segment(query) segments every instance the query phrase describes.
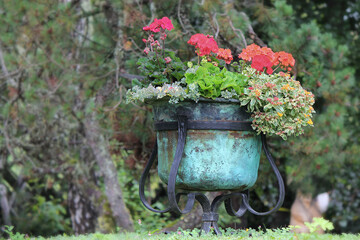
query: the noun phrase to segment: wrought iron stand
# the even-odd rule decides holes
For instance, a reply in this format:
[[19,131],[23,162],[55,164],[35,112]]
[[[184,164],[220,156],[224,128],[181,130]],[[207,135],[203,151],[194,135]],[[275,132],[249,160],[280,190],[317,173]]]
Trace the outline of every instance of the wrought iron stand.
[[[175,183],[178,170],[184,150],[186,137],[188,129],[194,129],[231,130],[248,131],[251,129],[250,122],[233,123],[229,123],[209,121],[202,121],[201,123],[193,121],[188,121],[186,116],[178,116],[178,122],[167,122],[155,123],[155,127],[157,131],[170,130],[178,130],[178,140],[174,160],[171,168],[167,187],[167,191],[169,202],[169,207],[164,210],[157,210],[151,207],[146,200],[144,192],[145,182],[149,174],[150,169],[156,159],[157,153],[157,144],[156,142],[149,160],[141,177],[140,181],[139,192],[141,200],[145,207],[151,211],[159,213],[174,212],[180,214],[184,214],[189,213],[192,209],[196,199],[203,208],[202,223],[202,231],[208,233],[212,226],[217,235],[221,234],[217,224],[218,218],[218,209],[223,201],[227,212],[231,216],[242,217],[247,210],[253,214],[262,216],[270,214],[278,210],[281,206],[284,200],[285,194],[284,182],[280,174],[268,149],[265,135],[261,136],[263,149],[268,160],[277,178],[279,187],[279,198],[274,208],[266,212],[257,212],[249,205],[249,190],[241,192],[228,194],[223,194],[218,196],[210,203],[209,199],[202,193],[175,193]],[[234,210],[231,197],[239,195],[242,199],[239,210]],[[178,204],[180,197],[187,194],[187,203],[182,211]]]

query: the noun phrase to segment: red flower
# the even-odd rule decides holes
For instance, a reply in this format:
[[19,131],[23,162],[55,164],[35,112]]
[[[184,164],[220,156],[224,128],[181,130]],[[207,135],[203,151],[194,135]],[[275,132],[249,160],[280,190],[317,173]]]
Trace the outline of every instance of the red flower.
[[272,68],[273,64],[269,58],[265,55],[261,54],[262,55],[255,55],[253,58],[252,62],[251,67],[259,71],[263,71],[263,68],[266,67],[267,71],[265,71],[269,74],[271,74],[273,73],[273,69]]
[[168,17],[164,17],[161,19],[157,19],[155,18],[153,22],[148,26],[146,26],[142,29],[145,31],[149,31],[149,30],[153,32],[160,32],[161,28],[165,30],[165,29],[170,31],[174,28],[172,23],[170,19]]
[[276,53],[273,52],[271,48],[266,47],[262,47],[260,51],[261,51],[262,54],[267,56],[273,64],[273,65],[277,65],[275,64],[276,58]]
[[[251,61],[253,62],[251,66],[256,69],[260,71],[262,71],[264,66],[265,67],[267,68],[267,73],[270,74],[274,71],[270,68],[274,65],[280,65],[284,69],[291,71],[291,66],[292,68],[295,64],[295,60],[292,55],[283,51],[274,53],[270,48],[266,47],[261,47],[255,44],[250,44],[252,45],[247,46],[247,48],[243,49],[241,54],[239,54],[239,58],[241,58],[245,60],[246,61]],[[255,57],[260,55],[264,55],[263,56],[267,57],[268,61],[263,57],[261,58]],[[255,58],[258,58],[257,59],[256,63],[254,63]],[[269,61],[272,63],[271,67]]]
[[217,53],[219,49],[217,44],[213,37],[209,36],[210,35],[205,36],[204,34],[196,34],[192,36],[191,36],[190,40],[187,43],[194,46],[198,50],[197,53],[200,56],[209,55],[211,52],[216,53]]
[[280,63],[283,68],[286,69],[286,67],[293,66],[295,65],[295,60],[292,55],[292,54],[282,51],[280,52],[275,53],[275,56],[277,60],[275,63],[276,65]]
[[225,60],[226,64],[230,64],[233,59],[232,54],[231,56],[231,51],[232,50],[228,49],[219,48],[218,51],[216,58],[219,59]]
[[259,46],[255,44],[252,44],[246,47],[246,48],[242,50],[242,52],[238,57],[243,59],[247,61],[251,61],[254,56],[260,54],[261,54],[261,50],[260,46]]

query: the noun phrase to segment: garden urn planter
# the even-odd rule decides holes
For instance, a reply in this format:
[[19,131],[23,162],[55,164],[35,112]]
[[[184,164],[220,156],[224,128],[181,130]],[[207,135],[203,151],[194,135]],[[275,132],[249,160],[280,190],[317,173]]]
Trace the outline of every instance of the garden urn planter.
[[179,147],[179,118],[182,118],[186,125],[183,151],[177,173],[175,186],[180,189],[196,191],[244,190],[253,186],[257,179],[258,169],[261,151],[261,137],[252,130],[250,116],[240,105],[238,101],[221,99],[215,100],[200,99],[196,104],[194,101],[185,101],[175,104],[169,104],[168,101],[156,101],[152,102],[155,126],[157,133],[158,157],[158,173],[161,180],[167,184],[175,156],[176,152]]

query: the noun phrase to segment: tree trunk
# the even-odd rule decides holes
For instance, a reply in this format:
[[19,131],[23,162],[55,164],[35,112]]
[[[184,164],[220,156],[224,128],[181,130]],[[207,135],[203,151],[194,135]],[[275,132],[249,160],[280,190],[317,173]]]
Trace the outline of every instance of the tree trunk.
[[2,184],[0,184],[0,207],[2,215],[4,225],[12,226],[11,225],[10,208],[8,201],[7,195],[7,191],[5,186]]
[[87,116],[85,123],[85,130],[87,142],[91,148],[95,157],[95,159],[100,169],[100,173],[104,178],[105,189],[105,193],[107,197],[117,226],[121,227],[123,231],[133,231],[133,223],[130,215],[126,208],[125,204],[123,200],[123,196],[118,179],[116,169],[108,150],[108,145],[104,137],[101,132],[100,126],[96,119],[96,113],[94,112]]
[[89,195],[84,195],[80,189],[74,184],[71,184],[68,193],[68,207],[71,215],[72,227],[76,235],[89,233],[93,233],[96,229],[97,215],[96,209],[91,200]]

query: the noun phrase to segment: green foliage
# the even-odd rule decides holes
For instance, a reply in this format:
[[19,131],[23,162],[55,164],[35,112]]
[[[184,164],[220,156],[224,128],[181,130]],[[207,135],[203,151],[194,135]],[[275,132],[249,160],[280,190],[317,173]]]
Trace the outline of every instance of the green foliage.
[[154,86],[161,86],[165,83],[172,83],[180,80],[184,76],[185,70],[185,66],[179,58],[175,56],[174,52],[165,51],[165,56],[170,56],[172,60],[170,63],[166,63],[163,57],[156,55],[161,53],[150,52],[147,57],[140,58],[137,63],[141,72],[146,78],[141,82],[141,86],[145,87],[149,85],[150,83]]
[[21,232],[31,233],[33,235],[38,235],[49,236],[58,234],[64,232],[68,232],[70,229],[70,220],[67,216],[66,209],[61,204],[60,199],[47,200],[42,196],[36,196],[33,200],[27,203],[24,209],[24,212],[19,214],[19,216],[15,219],[18,221],[17,228],[22,230]]
[[[158,214],[148,211],[142,204],[138,193],[139,189],[139,182],[134,180],[135,171],[130,169],[125,165],[124,160],[128,157],[128,153],[124,151],[121,151],[121,154],[112,157],[116,159],[118,172],[118,178],[122,188],[123,192],[123,196],[127,207],[131,213],[134,220],[134,227],[136,232],[139,233],[157,231],[164,227],[168,219],[162,217]],[[151,185],[152,189],[156,189],[160,183],[158,178],[151,178]],[[166,208],[166,203],[158,202],[153,206],[159,209],[162,209]],[[150,192],[146,191],[145,195],[154,197],[154,192]],[[141,176],[137,176],[138,180]]]
[[314,233],[310,234],[296,234],[290,231],[292,228],[282,228],[271,230],[269,229],[264,231],[252,229],[242,230],[236,230],[228,228],[229,229],[220,229],[222,236],[218,236],[212,233],[199,235],[200,231],[198,229],[190,230],[179,230],[175,232],[167,234],[152,234],[150,235],[146,233],[140,234],[129,233],[125,234],[103,234],[97,233],[95,234],[75,236],[71,237],[61,236],[49,238],[51,240],[66,240],[75,239],[80,240],[84,239],[95,240],[100,239],[98,240],[133,239],[157,239],[161,240],[165,239],[178,240],[196,239],[205,240],[223,240],[227,239],[232,240],[238,239],[261,240],[284,239],[294,239],[305,240],[309,239],[330,240],[353,240],[358,239],[359,235],[346,234],[340,235],[322,234],[322,235]]
[[[348,204],[349,198],[341,198],[339,192],[339,182],[353,182],[352,178],[343,174],[343,172],[352,172],[359,167],[359,163],[351,160],[353,154],[351,149],[359,144],[358,126],[353,120],[358,109],[358,97],[356,93],[359,84],[355,80],[355,71],[354,64],[350,60],[356,55],[353,45],[344,41],[343,36],[349,37],[349,33],[337,34],[333,31],[329,31],[328,21],[322,24],[308,16],[317,14],[321,18],[333,11],[335,15],[340,13],[334,8],[321,8],[319,3],[303,3],[292,1],[274,1],[274,8],[263,10],[272,17],[264,19],[259,27],[263,32],[262,39],[266,39],[270,47],[276,50],[285,49],[294,55],[297,61],[296,66],[297,80],[307,87],[315,94],[315,103],[314,128],[308,128],[302,138],[291,138],[285,143],[278,143],[273,152],[279,152],[278,158],[281,159],[286,171],[287,179],[290,188],[296,189],[314,194],[334,190],[338,193],[334,199],[334,206],[347,206],[351,217],[344,211],[336,216],[328,217],[334,224],[337,231],[341,232],[340,221],[349,222],[355,216],[350,213],[357,210],[356,204],[352,207]],[[347,194],[356,195],[358,188],[354,187]],[[335,5],[335,1],[331,1],[323,4]],[[328,20],[333,21],[333,16],[328,15]],[[297,10],[300,5],[302,10]],[[300,16],[306,13],[306,17]]]
[[188,69],[185,75],[187,85],[194,84],[198,85],[199,92],[202,97],[215,99],[221,96],[222,91],[228,91],[230,92],[235,91],[236,95],[241,95],[244,91],[244,87],[247,86],[247,77],[242,74],[228,71],[225,67],[221,69],[213,64],[205,61],[200,64],[202,65],[192,68]]
[[349,149],[353,157],[347,159],[345,164],[352,167],[352,172],[347,168],[343,168],[339,169],[335,177],[335,187],[330,196],[331,200],[328,211],[326,212],[326,216],[332,218],[335,224],[335,231],[339,233],[342,229],[346,229],[350,232],[355,233],[360,232],[360,219],[357,211],[353,211],[360,208],[360,190],[358,187],[360,184],[360,168],[359,164],[357,164],[359,152],[359,148],[354,149]]
[[312,233],[313,233],[317,231],[317,230],[330,231],[334,229],[334,225],[329,221],[323,218],[313,218],[313,222],[309,223],[310,222],[305,222],[306,228],[307,226],[311,234]]
[[14,227],[12,226],[5,226],[4,232],[8,235],[11,240],[22,240],[26,238],[27,237],[25,234],[17,233],[19,232],[13,233],[13,231]]

